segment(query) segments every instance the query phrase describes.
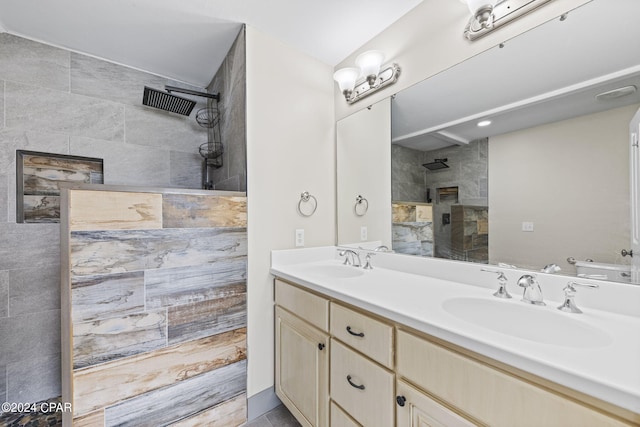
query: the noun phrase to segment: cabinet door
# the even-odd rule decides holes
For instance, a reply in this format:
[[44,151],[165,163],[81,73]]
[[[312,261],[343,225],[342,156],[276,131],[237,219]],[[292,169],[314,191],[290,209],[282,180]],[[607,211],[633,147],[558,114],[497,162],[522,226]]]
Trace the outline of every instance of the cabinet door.
[[397,394],[396,400],[397,406],[397,427],[472,427],[476,425],[441,405],[429,397],[413,387],[402,381],[398,381],[396,390]]
[[328,335],[322,332],[278,306],[276,306],[276,394],[301,424],[306,427],[328,427],[329,402],[328,383],[329,344]]

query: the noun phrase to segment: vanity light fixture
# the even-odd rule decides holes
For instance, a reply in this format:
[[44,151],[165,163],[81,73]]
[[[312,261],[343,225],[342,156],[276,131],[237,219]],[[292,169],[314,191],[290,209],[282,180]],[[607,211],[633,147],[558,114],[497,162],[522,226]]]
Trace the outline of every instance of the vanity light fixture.
[[396,82],[400,73],[400,67],[394,63],[390,66],[380,70],[385,58],[382,52],[376,50],[364,52],[357,57],[355,62],[358,68],[345,68],[337,70],[333,76],[345,98],[348,103],[351,104],[371,94],[380,89]]
[[492,123],[491,120],[484,120],[477,123],[477,126],[481,127],[485,127],[490,125]]
[[551,0],[461,0],[461,2],[466,3],[472,15],[467,24],[464,31],[464,36],[469,40],[474,40],[486,34],[496,28],[516,19]]

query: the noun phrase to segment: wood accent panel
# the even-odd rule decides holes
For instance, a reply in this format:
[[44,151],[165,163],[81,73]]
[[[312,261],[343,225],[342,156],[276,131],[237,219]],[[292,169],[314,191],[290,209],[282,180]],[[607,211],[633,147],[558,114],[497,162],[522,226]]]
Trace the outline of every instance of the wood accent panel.
[[246,395],[244,393],[210,409],[202,412],[194,416],[170,425],[172,427],[226,427],[243,425],[246,421],[247,404]]
[[[353,348],[361,352],[370,358],[389,368],[393,368],[393,328],[391,325],[381,322],[363,314],[354,311],[332,302],[330,306],[330,328],[331,334]],[[352,334],[347,331],[347,327],[351,329]],[[361,337],[353,334],[365,334]]]
[[532,426],[566,426],[620,427],[629,425],[568,399],[562,397],[435,344],[402,331],[397,332],[397,373],[432,394],[453,405],[465,414],[486,424],[497,427]]
[[155,229],[162,228],[162,195],[151,193],[120,192],[74,190],[71,194],[69,203],[70,215],[70,231],[89,230],[108,230],[113,229],[117,230],[130,229]]
[[138,396],[109,407],[105,411],[105,426],[128,426],[133,427],[166,425],[196,414],[246,392],[246,361],[241,361],[196,376]]
[[[73,403],[74,416],[63,414],[63,425],[138,426],[148,425],[217,426],[240,425],[246,421],[246,291],[247,246],[246,217],[237,211],[246,208],[246,197],[171,193],[169,215],[163,218],[163,194],[158,192],[101,190],[83,187],[62,190],[63,244],[63,349],[63,398]],[[189,216],[205,215],[202,210],[212,206],[220,216],[231,203],[234,207],[220,219],[210,216],[204,219]],[[216,202],[221,197],[229,200]]]
[[243,284],[233,288],[239,293],[227,295],[221,298],[168,308],[168,340],[170,344],[182,342],[239,328],[245,327],[247,319],[246,306],[246,288]]
[[104,411],[103,409],[90,413],[81,417],[75,418],[73,420],[73,427],[101,427],[105,425]]
[[145,271],[144,277],[146,293],[146,305],[148,309],[179,305],[220,298],[230,295],[235,295],[239,292],[235,289],[246,284],[247,259],[239,258],[223,259],[212,265],[181,267],[169,269],[157,269]]
[[71,285],[73,305],[72,318],[74,323],[79,322],[99,319],[103,317],[118,317],[145,311],[145,297],[144,272],[134,272],[99,276],[92,276],[75,279]]
[[246,230],[241,228],[195,229],[128,230],[82,231],[72,232],[70,246],[72,264],[71,269],[72,276],[79,276],[105,274],[161,268],[194,266],[210,264],[232,258],[247,257],[247,239]]
[[196,195],[163,194],[163,223],[165,228],[189,228],[212,227],[247,227],[247,197],[238,197],[220,196],[216,197]]
[[278,279],[275,279],[275,299],[276,303],[302,318],[309,323],[326,332],[329,332],[329,301]]
[[[384,369],[375,363],[356,353],[335,339],[331,338],[330,372],[331,398],[361,424],[367,426],[376,426],[385,427],[394,425],[394,374]],[[354,384],[365,388],[359,389],[349,383],[348,376]]]
[[338,406],[332,400],[330,410],[330,423],[331,427],[360,427],[360,424],[357,423]]
[[73,324],[73,351],[74,369],[81,368],[157,349],[167,345],[167,321],[166,308],[143,313],[120,317]]
[[77,370],[74,374],[74,414],[81,415],[155,389],[246,359],[246,328],[224,333],[134,356],[85,369]]

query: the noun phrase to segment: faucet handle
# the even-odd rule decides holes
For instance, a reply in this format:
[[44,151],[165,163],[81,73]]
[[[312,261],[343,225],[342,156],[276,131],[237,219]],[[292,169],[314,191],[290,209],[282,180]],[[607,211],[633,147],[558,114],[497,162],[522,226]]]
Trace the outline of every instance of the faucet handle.
[[365,264],[362,269],[369,270],[373,269],[373,267],[371,264],[371,256],[373,256],[376,254],[374,253],[368,252],[365,258]]
[[349,254],[348,250],[342,250],[338,252],[339,256],[344,256],[345,258],[343,264],[344,265],[352,265],[352,263],[349,258]]
[[493,273],[498,274],[499,289],[492,295],[499,298],[509,299],[513,297],[507,292],[506,285],[508,280],[503,271],[499,270],[495,270],[483,268],[482,267],[480,271]]
[[583,287],[588,289],[592,289],[599,288],[599,285],[595,284],[575,282],[576,281],[569,281],[563,290],[565,294],[565,299],[562,305],[558,306],[558,310],[565,312],[572,313],[583,313],[576,305],[574,301],[575,296],[577,291],[575,286]]

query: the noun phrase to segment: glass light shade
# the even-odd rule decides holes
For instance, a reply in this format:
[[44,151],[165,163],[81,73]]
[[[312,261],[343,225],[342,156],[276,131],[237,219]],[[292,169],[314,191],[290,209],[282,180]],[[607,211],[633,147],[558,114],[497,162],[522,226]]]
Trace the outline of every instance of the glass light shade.
[[366,77],[373,76],[377,76],[381,66],[385,58],[384,53],[380,51],[372,50],[374,51],[368,51],[361,54],[357,57],[355,61],[356,65],[360,68],[361,75]]
[[486,6],[490,6],[493,8],[497,4],[498,0],[467,0],[467,4],[471,13],[474,17],[476,13],[481,7]]
[[336,71],[333,76],[334,79],[338,84],[341,92],[350,91],[354,90],[355,83],[360,71],[356,68],[343,68]]

